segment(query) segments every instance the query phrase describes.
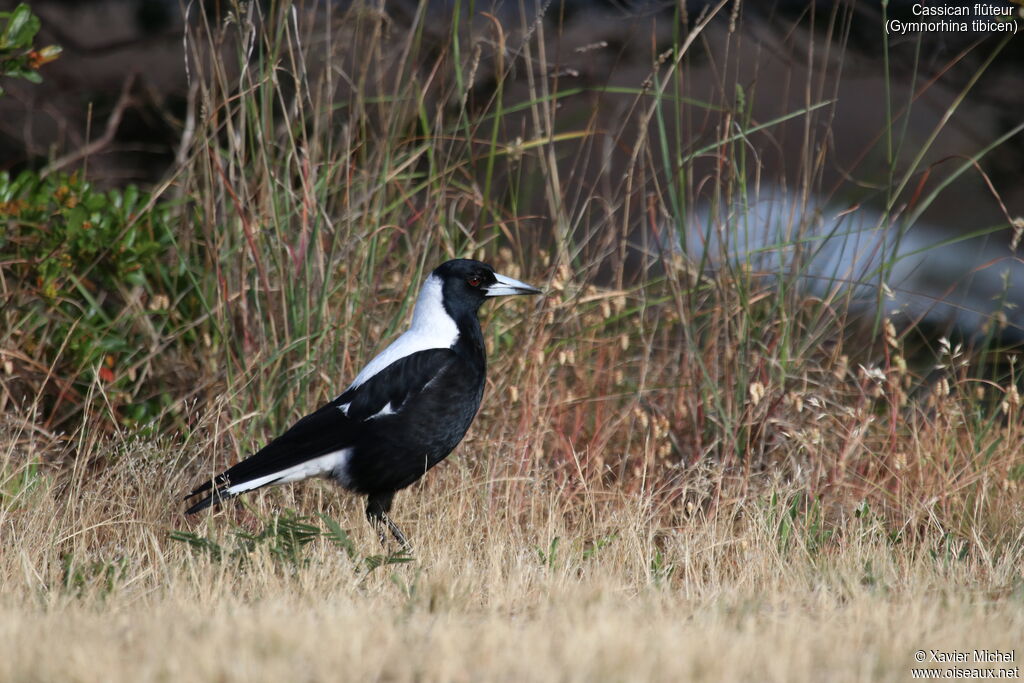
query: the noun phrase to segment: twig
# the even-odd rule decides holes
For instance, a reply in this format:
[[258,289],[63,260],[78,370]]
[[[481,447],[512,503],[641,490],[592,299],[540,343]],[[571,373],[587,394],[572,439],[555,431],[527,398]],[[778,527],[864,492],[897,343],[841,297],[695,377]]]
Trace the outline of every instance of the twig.
[[40,176],[45,177],[52,173],[100,151],[113,141],[125,111],[132,102],[131,91],[137,75],[133,72],[128,75],[123,84],[119,98],[107,122],[102,136],[78,149],[59,158],[50,163],[41,171]]

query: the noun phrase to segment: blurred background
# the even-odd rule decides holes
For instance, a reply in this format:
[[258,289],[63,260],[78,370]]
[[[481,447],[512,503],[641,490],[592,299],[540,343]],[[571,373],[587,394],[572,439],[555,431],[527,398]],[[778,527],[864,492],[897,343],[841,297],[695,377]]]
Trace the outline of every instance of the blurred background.
[[[806,234],[805,285],[822,297],[839,281],[886,280],[891,292],[860,289],[856,307],[897,317],[976,339],[995,312],[1007,341],[1021,338],[1016,312],[1024,294],[1014,236],[1024,209],[1022,113],[1024,86],[1021,44],[1004,31],[935,27],[885,35],[886,20],[921,21],[912,2],[871,2],[669,3],[569,2],[425,3],[403,1],[386,3],[304,2],[289,8],[306,38],[307,69],[334,69],[331,98],[339,107],[352,97],[353,78],[380,97],[393,90],[395,77],[417,80],[432,108],[447,97],[465,99],[447,104],[483,112],[496,102],[529,103],[539,90],[552,101],[545,124],[560,139],[537,177],[556,172],[566,191],[554,201],[534,181],[509,204],[543,241],[565,214],[575,244],[587,252],[588,279],[616,270],[616,260],[629,259],[632,273],[677,250],[695,263],[754,258],[756,271],[793,267],[793,229]],[[84,171],[99,188],[159,185],[186,157],[196,114],[199,67],[188,68],[197,48],[187,39],[203,26],[221,31],[233,21],[280,19],[278,3],[182,2],[171,0],[40,0],[30,5],[41,20],[39,43],[61,45],[64,55],[42,69],[44,83],[11,82],[0,102],[0,168],[7,170]],[[671,48],[702,16],[716,15],[689,49],[669,90],[652,80],[652,67],[675,59]],[[504,110],[492,141],[506,145],[529,139],[539,123],[522,107]],[[1012,23],[1020,8],[1007,2],[963,4],[969,15],[937,19]],[[648,175],[624,188],[622,180],[637,162],[630,153],[637,136],[660,135],[650,150]],[[674,98],[671,115],[650,120],[637,108],[637,93],[646,88]],[[743,133],[733,136],[748,156],[744,168],[722,168],[721,141],[744,121]],[[232,44],[223,36],[203,54],[207,58],[245,49],[249,65],[260,59],[261,46]],[[507,171],[489,164],[488,192],[508,195]],[[650,217],[645,196],[667,189],[669,210]],[[617,254],[602,244],[622,226],[628,229],[630,246]],[[721,173],[745,175],[742,193],[722,192]],[[366,39],[376,31],[387,37],[370,59]],[[233,56],[224,62],[233,79],[243,67]],[[451,60],[468,60],[465,75],[452,72]],[[878,268],[891,259],[896,271],[881,279]],[[728,223],[728,240],[707,228]],[[401,48],[412,34],[416,36],[415,55]]]

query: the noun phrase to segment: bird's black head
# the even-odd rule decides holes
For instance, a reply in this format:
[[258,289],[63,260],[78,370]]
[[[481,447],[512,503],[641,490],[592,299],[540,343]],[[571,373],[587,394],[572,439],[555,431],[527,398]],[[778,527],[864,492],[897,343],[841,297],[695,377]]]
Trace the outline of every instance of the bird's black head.
[[496,273],[490,265],[479,261],[468,259],[456,259],[445,262],[433,271],[432,276],[438,278],[442,284],[443,302],[450,315],[457,318],[463,312],[475,313],[484,300],[489,297],[510,295],[539,294],[540,290],[520,281]]

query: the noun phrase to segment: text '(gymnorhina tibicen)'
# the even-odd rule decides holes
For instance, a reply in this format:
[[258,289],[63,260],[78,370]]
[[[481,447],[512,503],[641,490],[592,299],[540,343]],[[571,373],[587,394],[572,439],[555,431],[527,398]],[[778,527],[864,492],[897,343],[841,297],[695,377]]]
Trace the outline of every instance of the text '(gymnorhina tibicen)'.
[[474,260],[460,259],[447,262],[434,269],[421,288],[410,328],[368,363],[341,395],[298,422],[259,451],[194,489],[185,499],[210,492],[185,511],[190,514],[262,486],[292,482],[316,476],[328,476],[348,490],[367,496],[366,516],[385,544],[385,526],[404,548],[410,544],[388,514],[396,492],[414,483],[457,447],[478,411],[484,389],[486,366],[484,342],[477,314],[480,306],[487,297],[541,293],[537,288],[496,273],[490,265]]

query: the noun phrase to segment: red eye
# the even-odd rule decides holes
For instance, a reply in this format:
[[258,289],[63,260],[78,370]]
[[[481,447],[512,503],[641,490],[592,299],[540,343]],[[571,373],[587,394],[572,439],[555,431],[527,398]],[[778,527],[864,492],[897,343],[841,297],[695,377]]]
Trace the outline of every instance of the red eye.
[[467,283],[472,287],[478,287],[481,283],[481,278],[474,276],[467,279]]

